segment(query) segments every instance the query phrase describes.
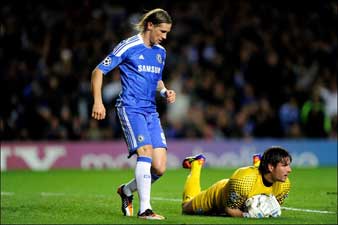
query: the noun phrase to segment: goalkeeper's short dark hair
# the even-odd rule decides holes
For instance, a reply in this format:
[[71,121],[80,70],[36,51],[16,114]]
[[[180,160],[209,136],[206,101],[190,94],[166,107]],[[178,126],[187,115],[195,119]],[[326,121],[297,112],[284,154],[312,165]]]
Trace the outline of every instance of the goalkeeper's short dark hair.
[[268,163],[274,166],[275,166],[280,162],[282,162],[285,158],[289,158],[291,163],[292,161],[292,157],[289,152],[285,149],[279,146],[273,146],[267,149],[266,149],[261,158],[259,167],[259,171],[263,174],[269,173]]

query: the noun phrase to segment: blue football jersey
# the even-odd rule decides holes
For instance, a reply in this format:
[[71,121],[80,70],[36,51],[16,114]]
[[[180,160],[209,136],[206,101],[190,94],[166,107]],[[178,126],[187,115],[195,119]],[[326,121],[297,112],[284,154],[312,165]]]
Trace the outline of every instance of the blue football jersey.
[[165,49],[160,45],[155,45],[151,47],[146,46],[140,34],[138,34],[120,42],[108,56],[96,67],[103,72],[104,76],[119,65],[121,76],[121,81],[122,89],[116,104],[117,107],[124,107],[143,110],[150,112],[156,111],[156,90],[158,81],[162,79],[162,74],[165,63],[166,55]]

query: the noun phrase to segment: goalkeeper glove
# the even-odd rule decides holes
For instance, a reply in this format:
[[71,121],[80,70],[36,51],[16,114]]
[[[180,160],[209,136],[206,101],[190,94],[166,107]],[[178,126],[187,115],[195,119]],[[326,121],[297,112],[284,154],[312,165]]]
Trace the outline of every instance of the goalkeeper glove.
[[248,209],[248,212],[243,213],[243,217],[255,218],[272,217],[277,217],[281,215],[281,209],[279,204],[275,196],[271,195],[263,195],[265,194],[261,195],[254,196],[246,201],[246,205]]
[[281,216],[281,208],[279,204],[279,203],[274,195],[270,195],[268,200],[270,205],[271,210],[270,215],[270,216],[274,217],[278,217]]

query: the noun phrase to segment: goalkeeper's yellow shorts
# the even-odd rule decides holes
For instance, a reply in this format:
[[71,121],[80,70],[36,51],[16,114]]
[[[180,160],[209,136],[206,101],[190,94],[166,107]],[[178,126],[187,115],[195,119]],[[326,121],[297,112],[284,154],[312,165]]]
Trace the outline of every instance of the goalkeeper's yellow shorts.
[[193,209],[196,214],[207,214],[220,213],[224,213],[224,210],[222,206],[222,201],[224,204],[224,199],[223,201],[222,197],[223,196],[222,191],[224,191],[224,188],[229,179],[222,179],[211,186],[207,189],[203,191],[202,191],[192,199],[192,205]]

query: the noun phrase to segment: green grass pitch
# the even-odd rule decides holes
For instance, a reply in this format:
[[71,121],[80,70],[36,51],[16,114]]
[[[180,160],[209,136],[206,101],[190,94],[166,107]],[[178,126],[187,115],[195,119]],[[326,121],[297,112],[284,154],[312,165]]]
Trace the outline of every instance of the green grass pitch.
[[[292,187],[289,197],[283,206],[282,216],[278,218],[254,219],[207,216],[190,216],[181,214],[180,201],[184,183],[188,170],[181,169],[175,170],[168,170],[166,174],[152,186],[152,206],[155,211],[167,217],[165,221],[156,221],[142,220],[135,217],[123,217],[120,210],[120,199],[116,192],[117,187],[122,183],[130,180],[134,173],[132,169],[106,170],[91,170],[87,171],[75,170],[54,170],[46,172],[17,171],[1,172],[1,224],[337,224],[337,167],[325,167],[323,168],[294,168],[290,176]],[[203,189],[220,179],[228,177],[234,172],[234,168],[214,169],[205,167],[202,172],[201,183]],[[138,199],[136,193],[134,203],[135,213],[138,209]]]

